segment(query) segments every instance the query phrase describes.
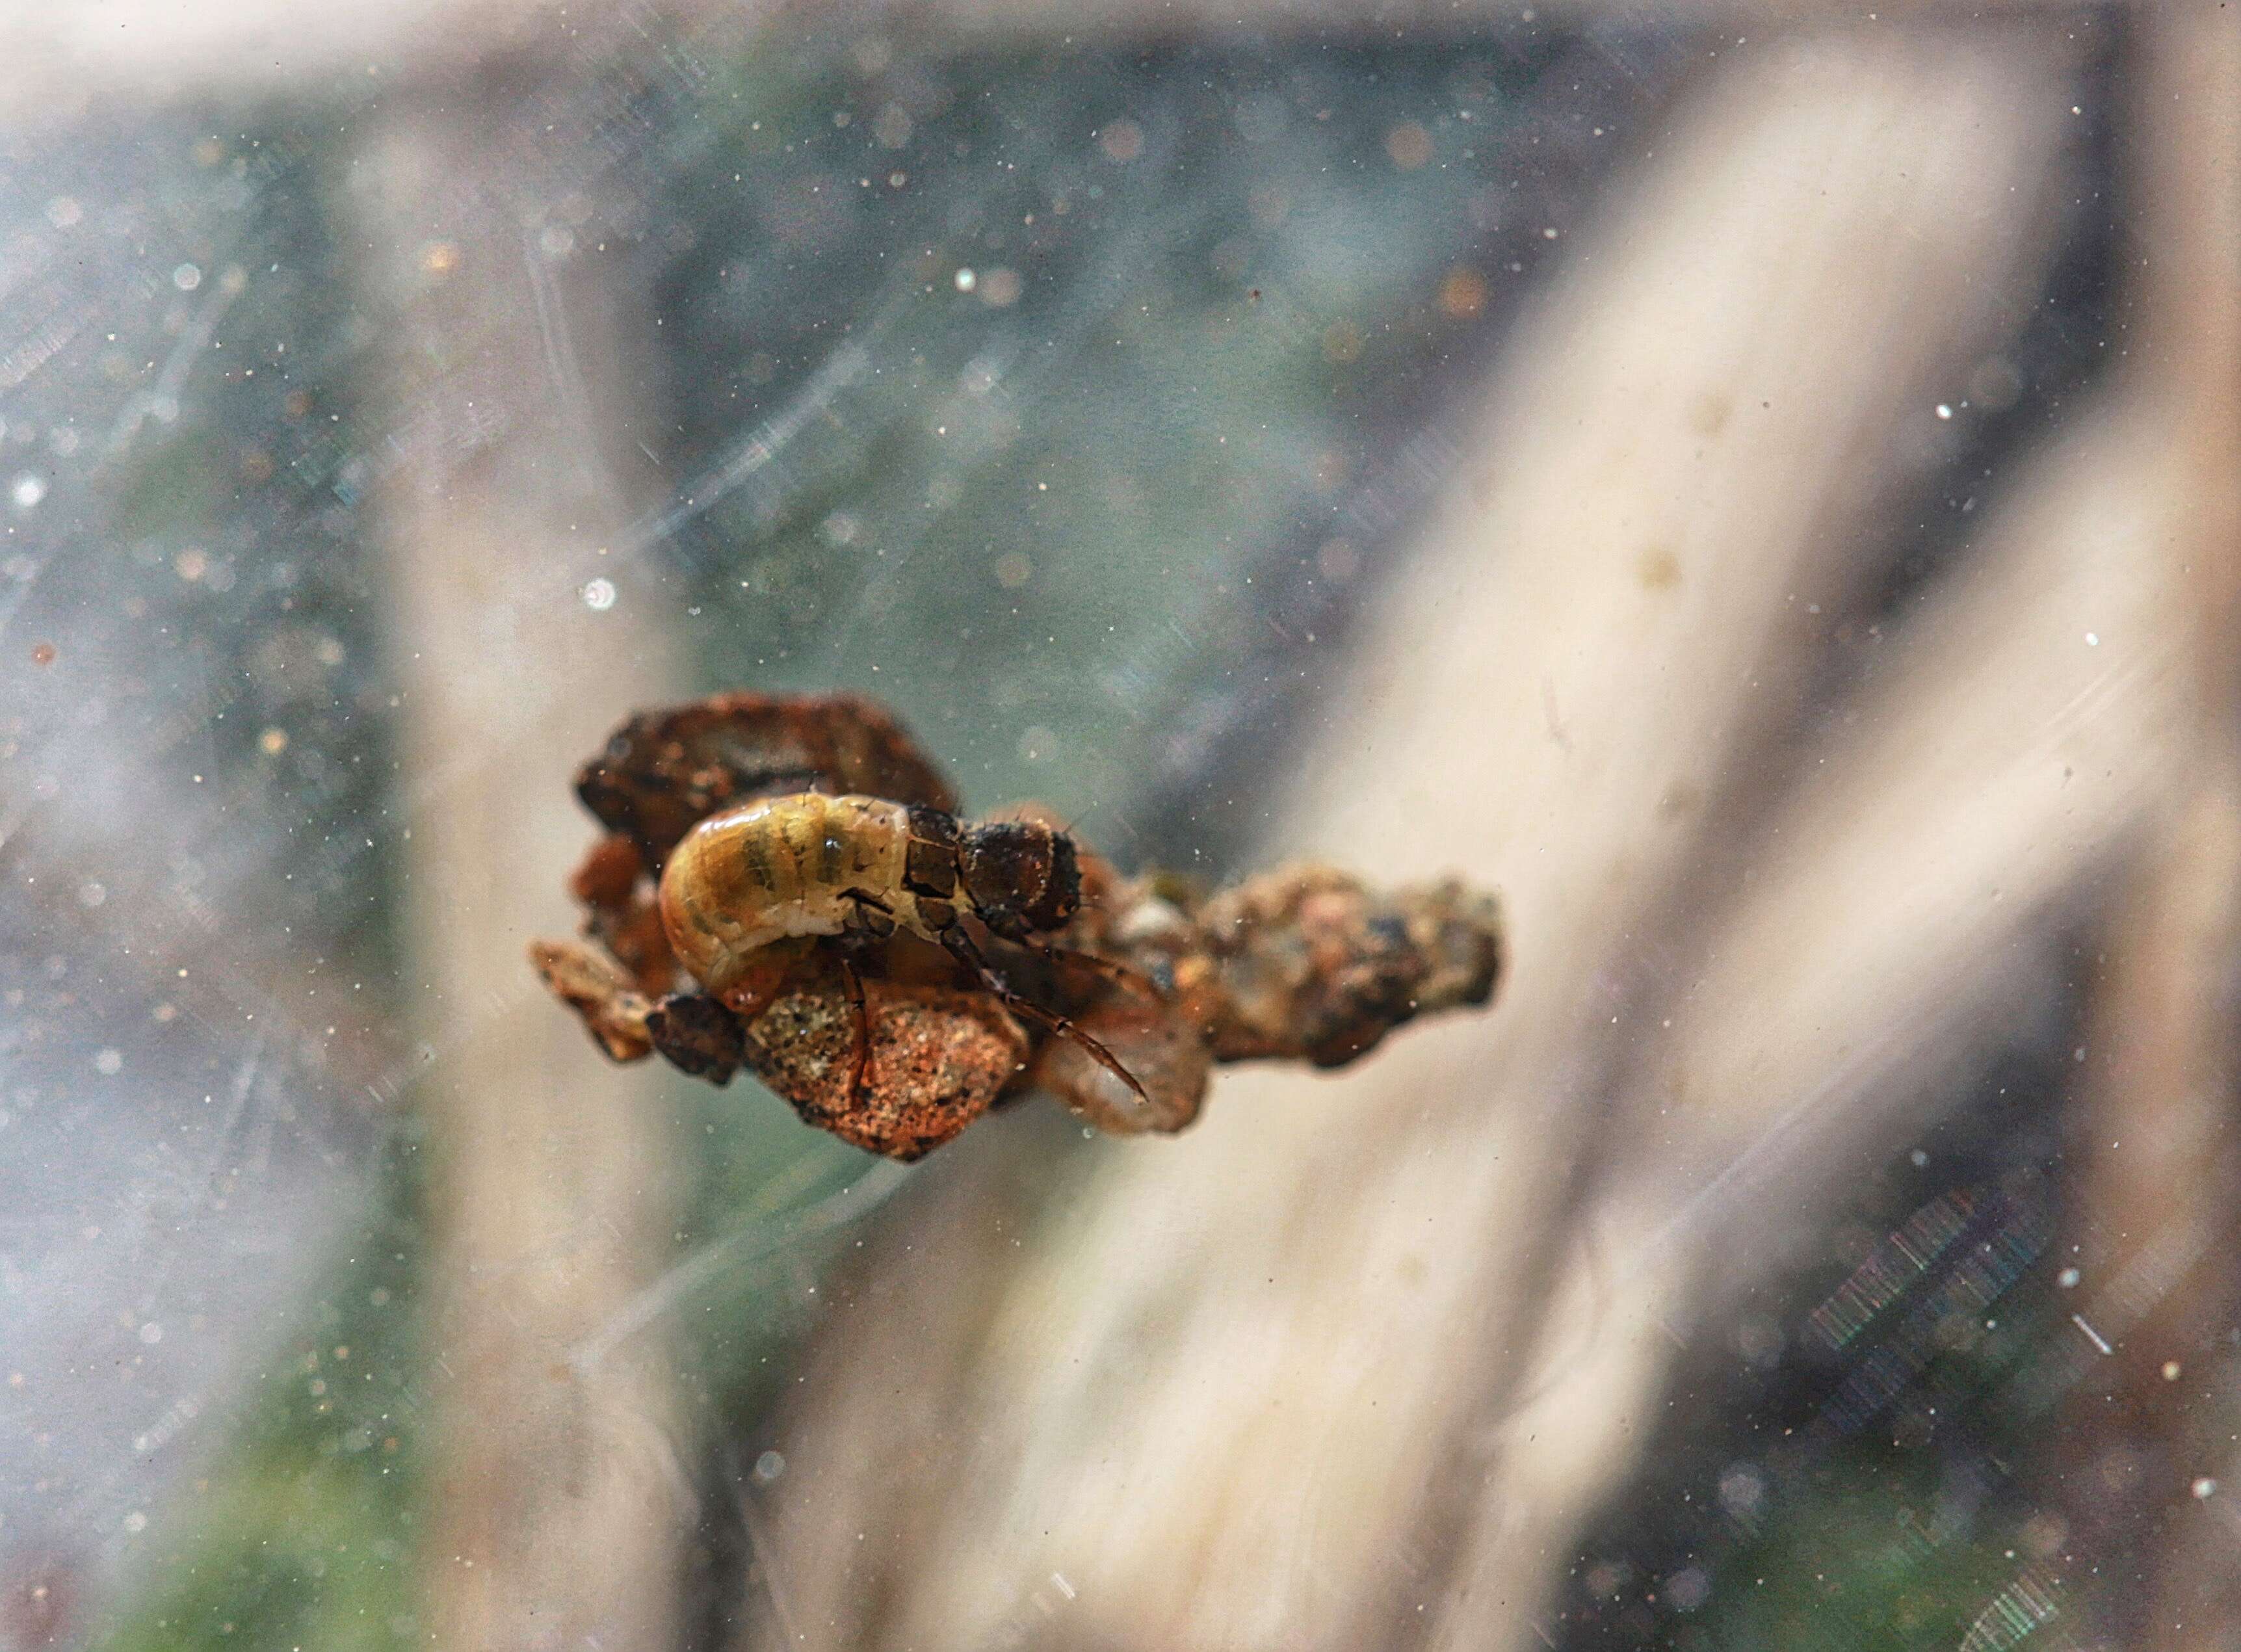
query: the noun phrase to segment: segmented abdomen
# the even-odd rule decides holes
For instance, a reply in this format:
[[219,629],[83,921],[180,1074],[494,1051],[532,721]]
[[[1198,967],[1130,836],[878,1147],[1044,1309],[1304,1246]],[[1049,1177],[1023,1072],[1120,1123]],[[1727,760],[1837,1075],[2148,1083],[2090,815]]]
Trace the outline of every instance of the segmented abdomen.
[[660,900],[665,928],[681,964],[710,991],[722,995],[755,950],[791,936],[837,934],[855,913],[846,892],[857,888],[889,901],[900,889],[907,844],[907,811],[903,806],[878,798],[804,794],[762,799],[712,817],[691,831],[671,854],[661,879]]

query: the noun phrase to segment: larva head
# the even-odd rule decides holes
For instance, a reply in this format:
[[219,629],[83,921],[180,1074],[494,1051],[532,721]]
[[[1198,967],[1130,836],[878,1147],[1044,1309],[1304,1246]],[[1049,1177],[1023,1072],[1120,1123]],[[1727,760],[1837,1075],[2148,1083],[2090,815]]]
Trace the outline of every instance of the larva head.
[[1014,938],[1029,932],[1056,930],[1067,925],[1080,905],[1080,876],[1075,847],[1067,835],[1040,825],[1026,822],[995,822],[968,827],[960,836],[960,868],[967,893],[977,915],[997,934]]

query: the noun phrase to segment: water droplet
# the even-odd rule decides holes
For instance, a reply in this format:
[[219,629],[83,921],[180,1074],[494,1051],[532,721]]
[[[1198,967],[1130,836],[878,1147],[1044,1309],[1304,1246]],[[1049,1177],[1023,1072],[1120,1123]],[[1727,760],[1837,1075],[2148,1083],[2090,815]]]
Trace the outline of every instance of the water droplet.
[[2097,632],[2090,632],[2084,633],[2084,641],[2088,646],[2097,646],[2100,641]]
[[200,267],[191,263],[182,263],[173,270],[171,279],[176,288],[183,291],[192,291],[200,285],[203,278]]
[[579,594],[585,605],[595,612],[603,612],[613,607],[617,596],[616,586],[606,577],[598,577],[588,581],[580,588]]
[[104,885],[97,880],[88,880],[80,886],[77,893],[81,904],[90,908],[98,907],[105,902],[107,892]]
[[2074,1288],[2079,1282],[2081,1276],[2079,1270],[2074,1267],[2063,1268],[2057,1276],[2057,1284],[2064,1289]]
[[1935,408],[1936,417],[1942,420],[1950,420],[1953,416],[1953,410],[1950,405],[1939,404]]
[[138,1331],[138,1338],[144,1344],[152,1346],[163,1341],[164,1331],[160,1323],[151,1321],[142,1324]]
[[974,271],[967,267],[959,269],[954,275],[954,284],[960,292],[972,292],[975,288],[977,278]]
[[785,1471],[786,1461],[782,1455],[774,1450],[765,1450],[756,1460],[753,1471],[758,1480],[767,1483],[779,1478]]
[[124,1528],[129,1533],[137,1534],[145,1529],[149,1521],[144,1512],[135,1510],[124,1516],[123,1522]]
[[2198,1500],[2205,1500],[2216,1493],[2218,1483],[2214,1478],[2204,1476],[2195,1479],[2191,1485],[2191,1494]]
[[114,1048],[103,1048],[95,1057],[94,1064],[97,1071],[104,1076],[113,1076],[122,1070],[123,1060],[121,1053]]

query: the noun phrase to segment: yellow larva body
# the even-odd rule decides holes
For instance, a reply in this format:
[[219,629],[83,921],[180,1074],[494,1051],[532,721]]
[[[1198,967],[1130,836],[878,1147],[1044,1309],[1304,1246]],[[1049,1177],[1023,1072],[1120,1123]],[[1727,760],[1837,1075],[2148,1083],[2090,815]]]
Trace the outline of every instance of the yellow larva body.
[[875,798],[805,793],[759,800],[700,822],[678,846],[665,867],[659,891],[663,921],[679,962],[713,994],[724,998],[759,950],[791,937],[836,935],[862,919],[851,891],[872,892],[892,910],[895,924],[927,933],[905,878],[911,835],[906,806]]
[[1140,1083],[1106,1048],[1065,1017],[1021,997],[993,969],[963,920],[967,914],[991,935],[1058,957],[1034,938],[1064,929],[1080,906],[1081,874],[1075,846],[1065,833],[1030,821],[996,821],[966,826],[943,810],[864,796],[808,793],[762,799],[712,816],[688,832],[666,861],[659,886],[661,921],[676,960],[708,993],[740,1015],[758,1014],[820,937],[846,937],[840,963],[858,1015],[854,1094],[863,1087],[871,1047],[868,1016],[855,948],[879,946],[901,928],[943,948],[1009,1012],[1077,1043],[1149,1104]]

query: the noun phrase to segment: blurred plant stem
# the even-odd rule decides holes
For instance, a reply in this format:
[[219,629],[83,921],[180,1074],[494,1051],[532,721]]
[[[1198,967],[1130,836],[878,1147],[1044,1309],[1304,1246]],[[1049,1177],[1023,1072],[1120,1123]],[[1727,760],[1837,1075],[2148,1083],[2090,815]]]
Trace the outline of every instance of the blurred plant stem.
[[2066,1403],[2057,1492],[2073,1554],[2147,1555],[2148,1587],[2103,1588],[2089,1602],[2110,1644],[2171,1649],[2229,1647],[2241,1637],[2241,1587],[2233,1575],[2231,1498],[2241,1490],[2241,1384],[2229,1334],[2241,1296],[2232,1261],[2241,1229],[2241,13],[2204,0],[2183,0],[2140,15],[2130,165],[2139,206],[2135,231],[2136,391],[2164,412],[2186,509],[2159,547],[2172,599],[2159,629],[2192,674],[2191,787],[2175,797],[2116,906],[2090,1016],[2069,1193],[2077,1234],[2080,1308],[2113,1352],[2081,1370]]
[[628,507],[605,480],[600,449],[628,418],[630,388],[619,369],[639,298],[614,275],[623,260],[548,260],[537,240],[541,206],[505,143],[514,125],[495,117],[520,90],[475,80],[401,101],[363,150],[355,189],[381,312],[396,317],[379,506],[396,605],[393,633],[408,689],[402,744],[411,812],[408,902],[414,1010],[433,1055],[413,1094],[428,1126],[434,1272],[429,1345],[435,1401],[422,1562],[430,1638],[447,1649],[658,1648],[673,1634],[679,1535],[691,1497],[670,1441],[677,1412],[659,1338],[646,1338],[585,1369],[568,1357],[660,1268],[674,1223],[670,1153],[635,1087],[554,1028],[523,957],[529,936],[567,921],[559,882],[586,833],[563,780],[619,712],[673,687],[673,663],[638,583],[600,549]]
[[[2023,663],[2011,694],[1956,729],[1950,698],[1897,699],[1910,746],[1882,721],[1784,798],[1767,795],[1812,656],[1870,579],[1884,478],[1928,462],[1942,386],[2000,344],[2037,285],[2070,57],[2043,32],[1834,34],[1786,40],[1696,87],[1521,322],[1455,498],[1331,703],[1348,709],[1282,804],[1291,843],[1401,876],[1453,867],[1497,884],[1515,920],[1517,974],[1492,1018],[1414,1035],[1346,1083],[1225,1078],[1200,1126],[1167,1152],[1111,1154],[1050,1231],[973,1270],[963,1258],[1005,1194],[961,1155],[947,1204],[890,1238],[811,1365],[777,1527],[796,1613],[854,1646],[967,1647],[1027,1633],[1114,1646],[1529,1645],[1543,1635],[1580,1522],[1627,1474],[1666,1381],[1665,1333],[1697,1310],[1703,1252],[1676,1245],[1696,1194],[1794,1103],[1836,1111],[1920,1053],[1915,1040],[1875,1044],[1900,1001],[1957,1043],[1990,959],[2136,815],[2157,681],[2141,675],[2082,738],[2059,708],[2118,664],[2077,645],[2076,607],[2133,588],[2074,538],[2057,541],[2055,588],[2036,560],[1970,585],[1930,656],[1924,691]],[[1922,897],[1895,911],[1893,859],[1920,848],[1923,823],[1871,803],[1896,787],[1963,840]],[[1753,966],[1686,1004],[1651,998],[1674,947],[1730,939]],[[2036,860],[2032,900],[1990,912],[1981,870],[2052,818],[2074,820]],[[1687,1013],[1705,1082],[1628,1087]],[[1753,830],[1793,800],[1843,875]],[[1661,1150],[1620,1209],[1588,1196],[1630,1142]],[[1784,873],[1774,927],[1734,859],[1744,837]],[[2123,760],[2065,796],[2060,761],[2077,738]],[[1816,1139],[1797,1176],[1833,1177],[1863,1139],[1842,1130]],[[1941,944],[1914,960],[1905,922],[1959,887]],[[889,1448],[903,1370],[923,1443],[906,1464]],[[1861,979],[1849,928],[1863,910],[1891,916]],[[1983,619],[2024,600],[2018,637],[1987,661]],[[1763,1223],[1765,1186],[1749,1179],[1719,1214]],[[1691,933],[1738,880],[1737,933]],[[1988,830],[1967,801],[1990,757],[1997,787]],[[941,1281],[911,1266],[924,1253],[953,1259]],[[1651,1232],[1602,1232],[1647,1213]]]

